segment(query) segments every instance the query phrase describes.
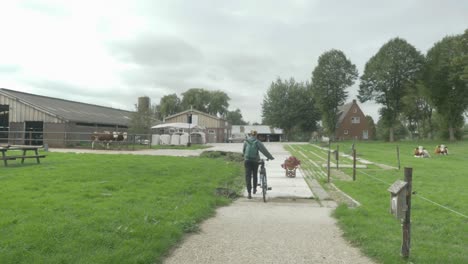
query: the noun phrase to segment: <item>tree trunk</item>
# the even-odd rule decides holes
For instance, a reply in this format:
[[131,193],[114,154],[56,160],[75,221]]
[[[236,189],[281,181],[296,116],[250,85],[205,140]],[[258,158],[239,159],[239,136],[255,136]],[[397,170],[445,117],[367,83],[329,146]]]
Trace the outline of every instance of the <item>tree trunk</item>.
[[391,127],[389,129],[389,140],[390,142],[394,142],[394,129],[395,128]]
[[451,125],[449,128],[449,140],[451,141],[455,141],[455,138],[454,129]]

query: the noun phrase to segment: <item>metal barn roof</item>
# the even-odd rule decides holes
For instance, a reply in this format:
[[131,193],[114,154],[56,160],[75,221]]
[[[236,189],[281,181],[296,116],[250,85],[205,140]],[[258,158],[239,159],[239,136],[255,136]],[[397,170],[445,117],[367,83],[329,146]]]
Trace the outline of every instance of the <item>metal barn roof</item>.
[[76,122],[91,123],[115,125],[128,125],[131,119],[131,116],[133,112],[129,111],[95,105],[50,97],[20,92],[3,88],[0,88],[0,94],[17,100],[22,103],[29,105],[41,111],[54,115],[63,120]]

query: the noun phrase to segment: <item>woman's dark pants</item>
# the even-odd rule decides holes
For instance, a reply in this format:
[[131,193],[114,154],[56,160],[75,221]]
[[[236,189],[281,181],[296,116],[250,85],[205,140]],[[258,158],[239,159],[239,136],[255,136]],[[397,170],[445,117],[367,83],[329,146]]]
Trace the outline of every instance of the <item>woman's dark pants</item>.
[[249,194],[251,194],[252,186],[252,179],[253,181],[253,189],[256,189],[257,185],[258,161],[245,160],[244,163],[245,171],[246,187]]

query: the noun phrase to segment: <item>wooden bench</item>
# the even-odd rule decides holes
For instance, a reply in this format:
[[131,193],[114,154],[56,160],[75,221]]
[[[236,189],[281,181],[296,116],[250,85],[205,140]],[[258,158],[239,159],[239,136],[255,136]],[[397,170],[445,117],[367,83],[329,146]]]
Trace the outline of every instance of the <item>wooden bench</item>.
[[[23,164],[25,159],[30,158],[36,158],[37,163],[40,164],[40,158],[44,158],[47,156],[45,155],[39,155],[37,150],[41,147],[35,146],[9,146],[7,147],[2,147],[0,148],[0,152],[2,152],[2,157],[1,155],[0,160],[4,160],[4,166],[8,166],[7,160],[12,160],[21,159],[21,164]],[[22,155],[15,155],[7,156],[6,154],[8,150],[20,150],[22,151]],[[31,151],[32,150],[36,154],[32,155],[26,155],[27,151]]]

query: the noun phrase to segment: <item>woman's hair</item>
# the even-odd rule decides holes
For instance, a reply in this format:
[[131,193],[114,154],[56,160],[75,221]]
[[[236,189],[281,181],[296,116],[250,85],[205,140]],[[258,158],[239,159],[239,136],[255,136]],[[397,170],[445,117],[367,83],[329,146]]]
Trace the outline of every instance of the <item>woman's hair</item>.
[[255,130],[251,130],[250,133],[251,136],[256,136],[257,135],[257,131]]

